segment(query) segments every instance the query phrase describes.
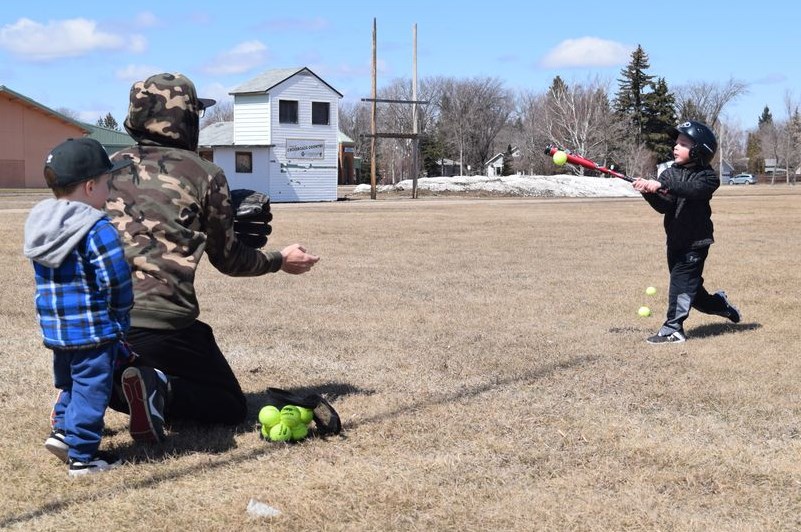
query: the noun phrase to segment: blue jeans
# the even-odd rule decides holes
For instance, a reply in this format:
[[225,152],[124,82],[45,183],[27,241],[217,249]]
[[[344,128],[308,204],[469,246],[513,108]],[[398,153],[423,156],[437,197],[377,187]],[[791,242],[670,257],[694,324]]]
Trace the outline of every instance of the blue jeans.
[[112,389],[114,370],[117,356],[126,353],[117,340],[95,348],[80,350],[53,350],[54,386],[61,390],[54,406],[53,428],[65,431],[70,458],[80,461],[90,461],[98,450],[104,426],[104,415],[109,402]]

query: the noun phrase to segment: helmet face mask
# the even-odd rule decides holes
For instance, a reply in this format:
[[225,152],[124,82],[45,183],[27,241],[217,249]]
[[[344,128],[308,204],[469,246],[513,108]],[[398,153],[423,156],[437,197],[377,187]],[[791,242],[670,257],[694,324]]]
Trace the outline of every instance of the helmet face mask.
[[717,150],[717,141],[714,134],[710,128],[704,124],[699,122],[690,120],[677,125],[672,133],[672,137],[675,141],[679,134],[683,134],[692,140],[694,144],[690,151],[690,159],[695,162],[704,165],[709,165]]

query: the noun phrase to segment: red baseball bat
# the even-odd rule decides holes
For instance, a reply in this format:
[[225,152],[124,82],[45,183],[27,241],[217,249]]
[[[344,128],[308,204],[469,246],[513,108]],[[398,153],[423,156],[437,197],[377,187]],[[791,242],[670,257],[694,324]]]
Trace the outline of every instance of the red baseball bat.
[[545,154],[551,156],[558,151],[563,151],[567,156],[567,161],[573,164],[603,173],[631,182],[635,181],[635,178],[630,177],[611,169],[605,167],[591,160],[571,152],[570,150],[562,150],[552,145],[547,145],[545,149]]
[[[558,151],[563,151],[567,156],[567,162],[606,174],[622,179],[628,182],[633,182],[637,179],[605,167],[591,160],[571,152],[570,150],[562,150],[550,144],[545,147],[545,154],[551,156]],[[669,192],[665,188],[657,190],[660,194],[665,195]]]

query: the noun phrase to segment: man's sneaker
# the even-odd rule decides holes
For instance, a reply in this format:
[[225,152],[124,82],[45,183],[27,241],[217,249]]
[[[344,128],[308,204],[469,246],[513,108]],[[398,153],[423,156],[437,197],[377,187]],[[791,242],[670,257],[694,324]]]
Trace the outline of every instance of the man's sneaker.
[[54,429],[46,440],[45,443],[45,448],[57,457],[64,463],[68,463],[68,455],[69,447],[66,441],[66,436],[64,431],[60,429]]
[[123,392],[129,405],[130,421],[130,434],[135,441],[142,442],[160,442],[165,439],[164,428],[164,413],[168,390],[168,381],[166,375],[156,369],[144,367],[128,367],[122,374],[122,382]]
[[686,338],[683,333],[676,331],[668,335],[662,335],[656,334],[646,339],[647,343],[652,344],[679,343],[685,342]]
[[730,303],[725,292],[726,291],[719,291],[714,294],[721,298],[726,306],[726,309],[721,315],[729,319],[734,323],[739,323],[741,319],[741,315],[739,310],[737,307]]
[[119,457],[108,452],[98,451],[90,461],[84,462],[73,459],[69,459],[68,464],[69,464],[68,473],[70,477],[75,477],[103,472],[117,467],[122,463]]

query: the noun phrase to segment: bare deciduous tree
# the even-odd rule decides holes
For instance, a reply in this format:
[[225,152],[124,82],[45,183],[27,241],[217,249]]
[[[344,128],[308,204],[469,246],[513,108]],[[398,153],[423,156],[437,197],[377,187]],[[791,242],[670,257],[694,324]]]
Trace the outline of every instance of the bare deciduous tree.
[[[548,91],[541,106],[542,117],[536,126],[544,137],[554,144],[571,149],[585,156],[605,164],[611,149],[612,142],[618,135],[621,126],[610,106],[609,97],[609,84],[596,77],[583,84],[564,85]],[[583,167],[573,168],[576,173],[583,174]]]
[[220,122],[229,122],[234,120],[234,105],[232,100],[218,102],[213,106],[206,110],[200,124],[201,128],[208,126],[210,124]]
[[72,109],[64,107],[60,107],[55,109],[55,111],[73,120],[80,121],[80,116],[78,112]]
[[496,136],[506,123],[513,110],[514,102],[512,93],[503,87],[502,83],[498,78],[477,77],[467,80],[449,80],[444,84],[442,97],[440,101],[440,110],[443,130],[449,143],[459,155],[461,167],[460,172],[465,174],[465,165],[478,170],[488,158]]
[[[415,171],[413,167],[413,157],[414,143],[412,139],[404,138],[379,139],[378,148],[378,165],[384,180],[396,183],[401,180],[412,178]],[[411,134],[413,130],[413,113],[415,106],[408,103],[378,103],[377,108],[377,129],[379,133],[392,133]],[[426,78],[419,81],[417,99],[431,103],[417,105],[418,133],[424,135],[435,128],[435,122],[437,118],[437,105],[443,85],[441,78]],[[412,80],[404,78],[397,78],[379,91],[378,98],[408,102],[412,101]]]
[[731,78],[726,83],[705,82],[693,82],[677,88],[675,92],[677,115],[680,120],[696,120],[704,123],[713,129],[717,131],[721,114],[726,105],[748,92],[748,84]]

